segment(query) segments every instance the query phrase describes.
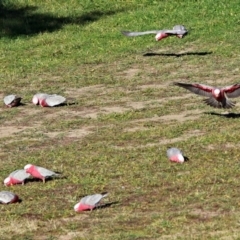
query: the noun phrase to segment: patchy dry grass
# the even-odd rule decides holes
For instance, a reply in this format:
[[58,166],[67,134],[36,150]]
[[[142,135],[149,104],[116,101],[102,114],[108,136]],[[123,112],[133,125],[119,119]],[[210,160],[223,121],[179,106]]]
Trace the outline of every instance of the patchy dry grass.
[[[236,107],[229,112],[210,108],[202,103],[202,98],[172,85],[172,81],[195,82],[221,86],[239,82],[239,55],[240,45],[238,39],[239,5],[237,1],[196,1],[128,1],[70,1],[55,1],[39,3],[35,1],[7,1],[0,1],[2,28],[0,34],[1,87],[0,98],[9,93],[17,93],[23,97],[23,106],[10,109],[0,105],[0,146],[1,166],[0,175],[2,180],[12,171],[31,163],[61,172],[64,177],[43,183],[39,181],[29,181],[25,186],[1,187],[1,190],[9,190],[18,194],[23,201],[19,204],[1,205],[0,239],[65,239],[233,239],[239,239],[239,179],[240,175],[239,148],[239,118],[240,104],[238,98]],[[120,30],[146,30],[171,27],[176,24],[185,24],[192,32],[184,39],[168,38],[156,43],[153,36],[126,38],[120,34]],[[110,195],[103,201],[111,205],[91,212],[75,213],[73,207],[83,195],[108,191]],[[69,105],[53,108],[40,108],[31,104],[32,95],[37,92],[59,93],[67,97]],[[171,164],[166,157],[166,150],[169,145],[181,148],[190,161],[183,164]]]

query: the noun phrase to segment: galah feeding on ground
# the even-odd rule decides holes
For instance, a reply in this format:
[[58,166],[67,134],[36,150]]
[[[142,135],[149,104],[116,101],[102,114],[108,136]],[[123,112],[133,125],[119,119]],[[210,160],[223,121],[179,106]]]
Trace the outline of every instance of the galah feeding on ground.
[[19,197],[15,194],[11,192],[7,191],[1,191],[0,194],[0,203],[4,204],[15,203],[19,201]]
[[16,95],[9,95],[4,97],[4,102],[6,106],[11,108],[12,107],[19,106],[22,98]]
[[41,179],[45,184],[45,179],[55,177],[61,175],[45,168],[38,166],[30,164],[27,164],[24,168],[26,172],[30,174],[35,178]]
[[97,207],[98,203],[100,202],[102,198],[106,197],[109,194],[107,193],[103,194],[99,194],[89,195],[82,198],[79,203],[78,203],[74,206],[74,210],[77,212],[88,210],[92,210]]
[[55,94],[51,95],[44,93],[37,93],[39,94],[35,94],[32,99],[33,104],[38,105],[38,104],[42,106],[43,107],[52,107],[63,104],[66,100],[66,98],[62,96]]
[[156,34],[155,38],[157,42],[158,41],[159,41],[170,36],[174,36],[174,35],[179,38],[182,38],[188,34],[188,32],[186,28],[182,25],[175,25],[172,30],[155,30],[140,32],[134,32],[126,31],[122,31],[122,34],[129,37],[139,36],[149,34]]
[[185,159],[182,152],[177,148],[169,148],[167,151],[167,157],[168,157],[170,161],[174,162],[183,163]]
[[229,86],[221,88],[218,88],[201,84],[195,83],[191,84],[185,83],[176,82],[173,84],[184,88],[196,94],[204,96],[209,97],[208,99],[203,99],[206,104],[216,108],[231,108],[236,105],[235,104],[235,103],[229,100],[228,98],[235,98],[240,96],[240,84],[236,84]]
[[17,184],[21,184],[24,185],[24,181],[31,176],[29,175],[31,174],[27,173],[24,169],[21,169],[17,170],[13,171],[15,172],[10,173],[8,177],[4,180],[4,184],[5,186],[9,186]]

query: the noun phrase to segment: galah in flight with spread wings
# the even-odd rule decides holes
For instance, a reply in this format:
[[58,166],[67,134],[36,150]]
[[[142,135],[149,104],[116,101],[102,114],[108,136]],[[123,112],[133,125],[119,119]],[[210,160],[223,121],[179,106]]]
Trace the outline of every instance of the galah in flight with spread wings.
[[1,191],[0,194],[0,203],[4,204],[15,203],[19,201],[19,197],[15,194],[11,192],[7,191]]
[[45,179],[50,178],[61,175],[45,168],[31,164],[27,164],[24,168],[26,172],[30,174],[35,178],[41,179],[45,184]]
[[205,85],[196,83],[191,84],[178,82],[176,82],[173,84],[184,88],[196,94],[203,96],[210,97],[207,99],[203,99],[206,104],[211,106],[215,108],[231,108],[235,106],[235,103],[229,100],[229,98],[235,98],[240,96],[240,84],[235,84],[230,86],[219,88]]
[[30,174],[28,173],[23,169],[18,169],[20,170],[15,170],[14,172],[10,173],[8,177],[4,180],[4,184],[5,186],[9,186],[17,184],[21,184],[24,185],[25,180],[30,177]]
[[109,194],[107,193],[103,194],[99,194],[89,195],[82,198],[79,203],[78,203],[74,206],[74,210],[77,212],[89,210],[92,210],[97,207],[98,203],[100,202],[102,198],[106,197]]
[[188,30],[182,25],[175,25],[172,30],[153,30],[141,32],[134,32],[126,31],[122,31],[122,34],[126,36],[131,37],[139,36],[149,34],[156,34],[155,38],[157,42],[158,41],[159,41],[170,36],[175,36],[179,38],[182,38],[188,34]]
[[55,94],[50,95],[45,93],[37,93],[39,94],[35,94],[32,99],[33,104],[37,105],[41,105],[43,107],[52,107],[57,106],[63,104],[66,100],[66,98],[62,96]]
[[8,95],[6,96],[5,96],[3,100],[6,106],[11,108],[12,107],[19,106],[22,98],[16,95]]
[[185,157],[184,157],[182,152],[177,148],[169,148],[167,151],[167,156],[170,161],[179,163],[183,163],[185,161]]

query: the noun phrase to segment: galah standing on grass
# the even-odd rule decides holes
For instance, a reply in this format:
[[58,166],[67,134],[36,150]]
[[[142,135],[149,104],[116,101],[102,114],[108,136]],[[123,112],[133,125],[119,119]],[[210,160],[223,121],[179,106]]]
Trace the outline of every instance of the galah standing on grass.
[[41,179],[45,184],[45,179],[50,178],[61,175],[45,168],[38,166],[30,164],[27,164],[24,168],[26,172],[30,174],[35,178]]
[[4,97],[4,102],[6,106],[11,108],[12,107],[19,106],[22,98],[16,95],[9,95]]
[[235,103],[229,100],[228,98],[235,98],[240,96],[240,84],[236,84],[229,86],[221,88],[218,88],[201,84],[195,83],[191,84],[178,82],[176,82],[173,84],[184,88],[196,94],[203,96],[210,97],[207,99],[203,99],[206,104],[215,108],[231,108],[236,105],[235,104]]
[[8,177],[4,180],[4,184],[5,186],[9,186],[17,184],[21,184],[24,185],[24,181],[31,176],[29,175],[31,174],[27,173],[24,169],[21,169],[17,170],[13,171],[15,172],[10,173]]
[[88,210],[92,210],[97,207],[98,203],[100,202],[102,198],[106,197],[109,194],[107,193],[103,194],[99,194],[89,195],[82,198],[79,203],[78,203],[74,206],[74,210],[77,212]]
[[19,201],[19,197],[15,194],[11,192],[7,191],[1,191],[0,194],[0,203],[4,204],[15,203]]
[[37,93],[39,94],[35,94],[32,99],[33,104],[38,105],[38,104],[42,106],[43,107],[53,107],[62,104],[66,101],[66,98],[62,96],[55,94],[51,95],[43,93]]
[[167,151],[167,157],[168,157],[170,161],[174,162],[183,163],[185,159],[182,152],[177,148],[169,148]]
[[188,30],[182,25],[175,25],[172,30],[155,30],[140,32],[134,32],[126,31],[122,31],[122,34],[126,36],[131,37],[139,36],[149,34],[156,34],[155,38],[157,42],[158,41],[159,41],[170,36],[175,36],[179,38],[182,38],[188,34]]

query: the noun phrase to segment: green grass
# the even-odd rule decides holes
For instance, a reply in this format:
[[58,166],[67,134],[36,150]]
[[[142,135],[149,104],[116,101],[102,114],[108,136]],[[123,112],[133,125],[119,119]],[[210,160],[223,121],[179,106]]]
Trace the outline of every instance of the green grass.
[[[1,104],[0,129],[0,175],[2,180],[11,172],[31,163],[61,172],[66,177],[43,183],[37,181],[21,186],[6,187],[2,185],[1,190],[10,190],[19,195],[22,200],[19,204],[1,205],[0,239],[176,239],[239,239],[239,169],[239,103],[230,111],[233,115],[227,115],[226,111],[213,109],[203,104],[202,98],[172,85],[173,81],[192,82],[221,86],[239,82],[239,29],[239,1],[137,1],[89,1],[47,1],[21,0],[11,1],[0,1],[0,69],[1,89],[0,96],[15,93],[23,97],[24,106],[10,109]],[[120,34],[121,29],[134,31],[169,28],[177,24],[183,24],[191,31],[184,39],[170,38],[155,43],[154,34],[130,39]],[[73,207],[83,195],[104,192],[110,192],[104,203],[114,203],[109,207],[90,212],[75,213]],[[31,105],[31,97],[38,92],[58,93],[67,97],[70,105],[54,108],[42,108]],[[171,164],[166,157],[166,149],[170,146],[179,147],[191,161],[182,164]]]

